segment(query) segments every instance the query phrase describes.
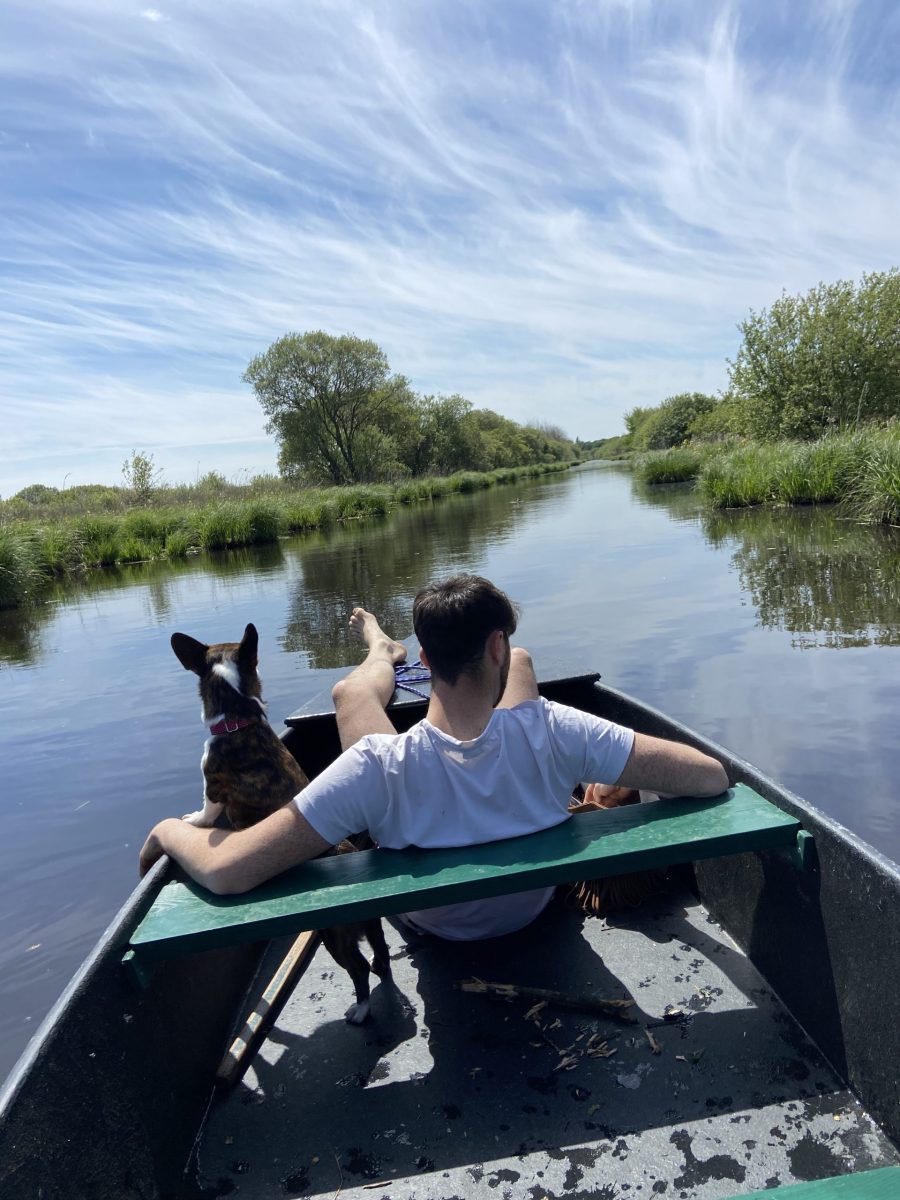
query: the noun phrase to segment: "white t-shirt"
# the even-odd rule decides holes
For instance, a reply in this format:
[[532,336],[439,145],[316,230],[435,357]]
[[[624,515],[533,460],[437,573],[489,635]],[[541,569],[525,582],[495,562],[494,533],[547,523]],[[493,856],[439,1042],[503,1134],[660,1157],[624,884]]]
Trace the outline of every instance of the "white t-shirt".
[[[366,829],[379,846],[401,849],[411,845],[423,848],[443,848],[479,844],[543,830],[567,819],[567,808],[574,787],[581,781],[616,782],[627,763],[635,736],[631,730],[561,704],[542,699],[527,701],[511,709],[495,709],[485,730],[475,739],[459,742],[424,720],[402,735],[375,734],[361,738],[293,799],[298,809],[323,838],[335,845],[349,835]],[[415,926],[455,941],[495,936],[524,927],[548,904],[552,888],[408,913]]]

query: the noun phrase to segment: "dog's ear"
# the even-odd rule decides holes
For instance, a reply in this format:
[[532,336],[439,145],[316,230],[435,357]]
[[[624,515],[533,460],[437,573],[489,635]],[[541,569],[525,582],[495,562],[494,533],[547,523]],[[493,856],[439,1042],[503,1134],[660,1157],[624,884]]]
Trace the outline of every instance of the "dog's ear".
[[255,669],[258,663],[258,634],[254,625],[251,623],[246,626],[244,634],[238,649],[237,659],[240,664],[247,668]]
[[187,635],[177,632],[172,635],[171,640],[172,649],[184,668],[193,672],[200,676],[206,671],[208,646]]

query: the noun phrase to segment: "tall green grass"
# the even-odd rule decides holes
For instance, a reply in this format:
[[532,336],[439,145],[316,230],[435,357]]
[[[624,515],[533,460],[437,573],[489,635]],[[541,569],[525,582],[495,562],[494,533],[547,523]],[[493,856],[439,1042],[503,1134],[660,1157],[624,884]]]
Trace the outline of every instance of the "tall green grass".
[[384,515],[391,509],[393,498],[393,489],[388,487],[370,486],[356,486],[336,489],[335,512],[338,520],[346,520],[380,516]]
[[790,505],[835,502],[845,497],[854,479],[858,477],[872,451],[872,435],[864,433],[832,435],[811,443],[784,444],[776,460],[773,484],[775,502]]
[[337,519],[337,507],[334,499],[327,491],[311,490],[288,497],[283,503],[282,510],[285,532],[288,534],[301,533],[324,528]]
[[708,453],[692,447],[679,447],[668,450],[648,452],[636,460],[634,470],[639,479],[648,484],[657,484],[683,482],[696,479],[702,469]]
[[493,482],[490,473],[485,473],[469,471],[460,471],[448,478],[448,491],[452,493],[470,493],[482,489],[490,487]]
[[765,504],[799,505],[846,501],[859,480],[866,475],[869,463],[884,440],[884,435],[874,431],[827,436],[813,443],[746,444],[709,458],[697,481],[702,499],[713,508],[731,508]]
[[847,509],[862,520],[874,523],[882,523],[900,527],[900,426],[895,425],[881,438],[874,441],[858,475],[849,486],[847,494]]
[[38,593],[45,577],[41,570],[36,549],[36,539],[26,532],[18,531],[5,527],[0,527],[0,609],[14,608],[24,604]]
[[830,434],[813,442],[744,443],[721,446],[688,446],[642,455],[634,464],[635,475],[645,483],[656,484],[695,479],[698,493],[707,506],[718,509],[771,505],[801,505],[839,502],[847,513],[869,523],[900,524],[900,428],[896,424],[884,429],[870,428]]

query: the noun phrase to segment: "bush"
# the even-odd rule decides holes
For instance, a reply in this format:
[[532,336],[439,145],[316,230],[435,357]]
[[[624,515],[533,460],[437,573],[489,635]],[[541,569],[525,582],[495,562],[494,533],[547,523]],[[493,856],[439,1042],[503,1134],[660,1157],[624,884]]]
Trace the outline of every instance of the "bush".
[[55,502],[60,493],[57,488],[40,484],[31,484],[22,489],[11,498],[31,507],[43,506]]
[[135,502],[142,505],[148,503],[154,493],[161,485],[162,473],[155,465],[152,454],[132,450],[131,455],[123,462],[122,473],[126,487],[132,494]]

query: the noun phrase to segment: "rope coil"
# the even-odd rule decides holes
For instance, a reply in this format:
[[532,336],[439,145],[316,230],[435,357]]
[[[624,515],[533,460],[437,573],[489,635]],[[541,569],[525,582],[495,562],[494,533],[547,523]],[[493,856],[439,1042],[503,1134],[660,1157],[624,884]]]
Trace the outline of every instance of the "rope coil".
[[429,670],[419,660],[412,663],[405,662],[394,665],[395,677],[395,687],[405,690],[425,700],[429,699],[429,695],[413,685],[417,683],[430,682],[431,678]]

